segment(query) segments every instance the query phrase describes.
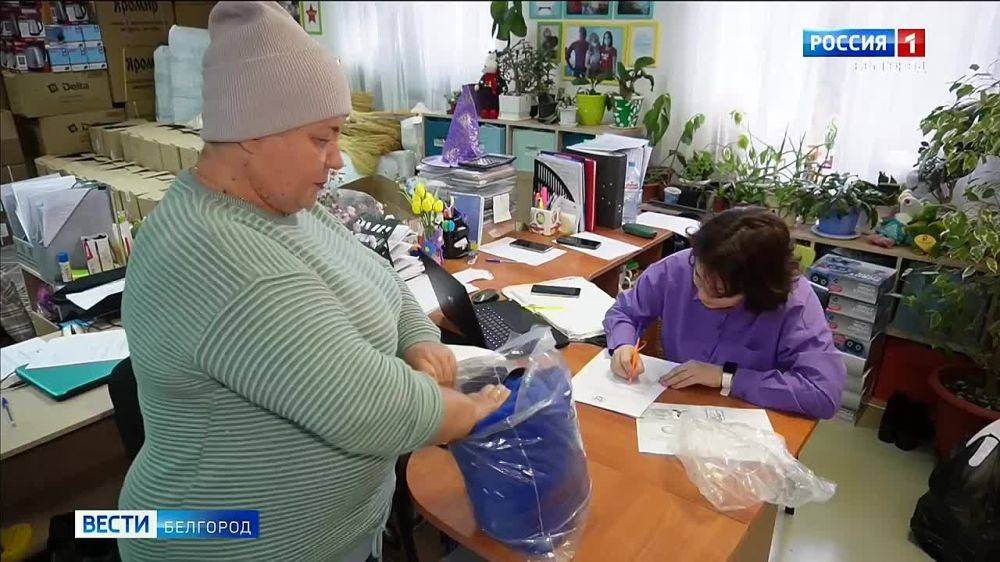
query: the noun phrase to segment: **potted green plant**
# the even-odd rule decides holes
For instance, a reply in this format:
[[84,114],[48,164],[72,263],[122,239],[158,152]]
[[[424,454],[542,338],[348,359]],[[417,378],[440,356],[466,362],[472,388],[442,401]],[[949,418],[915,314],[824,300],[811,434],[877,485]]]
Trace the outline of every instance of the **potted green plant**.
[[575,126],[577,123],[577,107],[574,98],[562,93],[559,100],[559,124],[566,126]]
[[525,37],[527,33],[527,26],[523,16],[522,7],[522,2],[518,0],[511,2],[504,0],[490,2],[490,8],[492,23],[492,35],[499,41],[504,41],[508,47],[512,36]]
[[537,51],[527,42],[522,40],[497,52],[498,70],[503,78],[506,88],[499,97],[499,119],[516,121],[531,119],[531,93],[535,91],[537,77],[536,73]]
[[[993,175],[973,179],[965,189],[965,198],[972,204],[963,209],[948,207],[937,209],[932,253],[968,265],[960,272],[939,266],[929,271],[931,291],[922,291],[908,298],[908,303],[928,316],[933,341],[936,345],[964,353],[974,364],[947,365],[930,374],[929,384],[939,399],[935,409],[935,440],[938,453],[944,455],[987,423],[1000,418],[1000,258],[1000,184]],[[922,171],[939,179],[939,197],[950,197],[956,179],[970,175],[977,167],[1000,154],[1000,81],[972,64],[972,73],[957,79],[949,89],[956,94],[952,105],[935,107],[921,122],[922,132],[930,138],[921,144],[919,165]],[[981,333],[975,333],[979,325],[968,318],[968,299],[970,294],[979,296],[986,305],[977,309],[985,311]],[[963,346],[954,344],[959,338],[974,343]]]
[[654,78],[644,70],[656,61],[651,57],[639,57],[631,68],[619,61],[617,65],[617,73],[615,77],[617,79],[619,88],[617,93],[609,100],[612,105],[614,120],[614,126],[618,128],[635,128],[638,123],[643,97],[636,94],[635,88],[638,81],[642,79],[648,80],[651,90],[654,86]]
[[594,126],[599,125],[603,122],[606,105],[606,96],[597,90],[597,85],[610,78],[604,74],[591,76],[574,78],[572,84],[578,86],[588,86],[577,91],[576,101],[578,109],[578,121],[581,126]]
[[532,59],[532,81],[537,102],[537,108],[536,117],[538,121],[546,123],[554,123],[558,118],[557,109],[561,91],[554,95],[553,90],[555,83],[553,73],[557,66],[557,60],[552,49],[544,46],[540,46],[535,49]]
[[1000,154],[1000,141],[997,93],[1000,81],[987,72],[979,72],[979,65],[970,65],[971,73],[958,79],[950,86],[949,91],[955,93],[955,99],[951,104],[935,107],[920,123],[921,130],[927,139],[920,144],[918,161],[919,179],[927,183],[940,203],[950,203],[957,180],[971,174],[987,156]]
[[876,206],[884,203],[886,197],[869,182],[858,179],[855,175],[848,173],[831,173],[821,177],[820,181],[809,187],[812,199],[812,207],[808,216],[818,218],[818,222],[814,230],[819,235],[831,237],[856,237],[859,223],[863,215],[868,228],[874,227],[877,222]]

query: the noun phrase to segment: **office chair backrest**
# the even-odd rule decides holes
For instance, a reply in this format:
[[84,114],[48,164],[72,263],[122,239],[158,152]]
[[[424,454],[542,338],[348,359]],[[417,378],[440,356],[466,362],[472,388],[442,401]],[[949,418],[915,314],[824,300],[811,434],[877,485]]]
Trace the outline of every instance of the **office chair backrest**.
[[144,441],[144,425],[138,401],[137,386],[132,367],[130,358],[126,358],[114,368],[108,382],[108,390],[115,411],[114,416],[123,444],[130,460],[134,460]]

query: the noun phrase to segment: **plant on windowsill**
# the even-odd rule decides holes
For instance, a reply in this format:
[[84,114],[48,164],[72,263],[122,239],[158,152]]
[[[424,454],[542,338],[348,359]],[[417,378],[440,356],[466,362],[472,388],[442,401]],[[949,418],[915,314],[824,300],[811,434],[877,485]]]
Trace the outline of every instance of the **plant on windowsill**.
[[564,90],[560,87],[559,108],[559,123],[564,126],[575,126],[577,123],[577,106],[574,98],[566,94]]
[[536,119],[544,123],[555,123],[558,118],[558,101],[562,94],[561,90],[553,96],[553,90],[555,86],[555,80],[553,76],[558,64],[558,59],[553,49],[543,46],[538,46],[532,58],[532,80],[537,103]]
[[868,228],[875,227],[878,219],[875,207],[886,203],[886,197],[869,182],[858,179],[855,175],[848,173],[831,173],[821,177],[818,182],[807,186],[808,195],[811,200],[811,208],[804,212],[807,218],[817,217],[818,222],[814,230],[818,235],[839,238],[857,237],[859,222],[864,216]]
[[499,95],[499,118],[503,120],[511,120],[516,121],[531,119],[531,94],[536,90],[537,84],[537,75],[536,75],[538,52],[531,44],[523,40],[497,52],[498,70],[507,88]]
[[603,122],[606,105],[606,95],[596,89],[599,84],[611,78],[607,73],[585,77],[576,77],[571,84],[582,87],[577,91],[576,102],[578,109],[578,121],[581,126],[597,126]]
[[644,70],[656,61],[651,57],[639,57],[631,68],[619,61],[617,65],[617,73],[615,77],[618,82],[618,92],[609,99],[609,103],[613,111],[614,121],[614,128],[633,128],[637,126],[640,115],[640,110],[644,97],[636,94],[636,85],[639,80],[647,80],[652,90],[654,86],[654,78]]

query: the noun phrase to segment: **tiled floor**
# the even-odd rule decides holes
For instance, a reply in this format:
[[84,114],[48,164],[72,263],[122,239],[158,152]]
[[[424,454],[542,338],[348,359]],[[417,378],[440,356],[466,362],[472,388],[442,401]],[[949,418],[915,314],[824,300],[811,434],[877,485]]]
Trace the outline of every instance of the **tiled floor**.
[[848,562],[874,560],[882,562],[915,562],[932,560],[908,539],[909,521],[918,498],[927,491],[927,480],[936,459],[929,445],[907,452],[878,440],[876,434],[878,421],[877,410],[870,410],[858,427],[839,421],[821,422],[801,455],[801,461],[818,474],[838,483],[837,493],[828,503],[803,506],[792,516],[779,514],[772,546],[771,562]]
[[[929,445],[907,453],[878,440],[876,434],[879,417],[879,410],[870,409],[858,427],[837,420],[821,422],[801,455],[801,460],[816,473],[837,482],[838,492],[828,503],[808,505],[800,508],[791,516],[779,512],[771,554],[771,562],[862,562],[873,560],[884,562],[921,562],[932,560],[908,539],[909,523],[916,501],[927,490],[927,480],[936,459]],[[432,530],[426,527],[417,533],[421,560],[438,560],[442,550]],[[475,562],[482,559],[463,549],[458,549],[446,558],[449,562]]]

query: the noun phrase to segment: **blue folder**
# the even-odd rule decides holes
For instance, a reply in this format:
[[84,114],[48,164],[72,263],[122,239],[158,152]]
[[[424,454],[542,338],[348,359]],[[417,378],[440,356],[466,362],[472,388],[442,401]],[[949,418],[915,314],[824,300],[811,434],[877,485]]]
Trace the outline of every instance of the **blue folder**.
[[122,360],[119,359],[105,361],[32,369],[23,366],[16,369],[16,374],[23,380],[33,385],[54,399],[60,401],[105,383],[110,376],[113,370]]

